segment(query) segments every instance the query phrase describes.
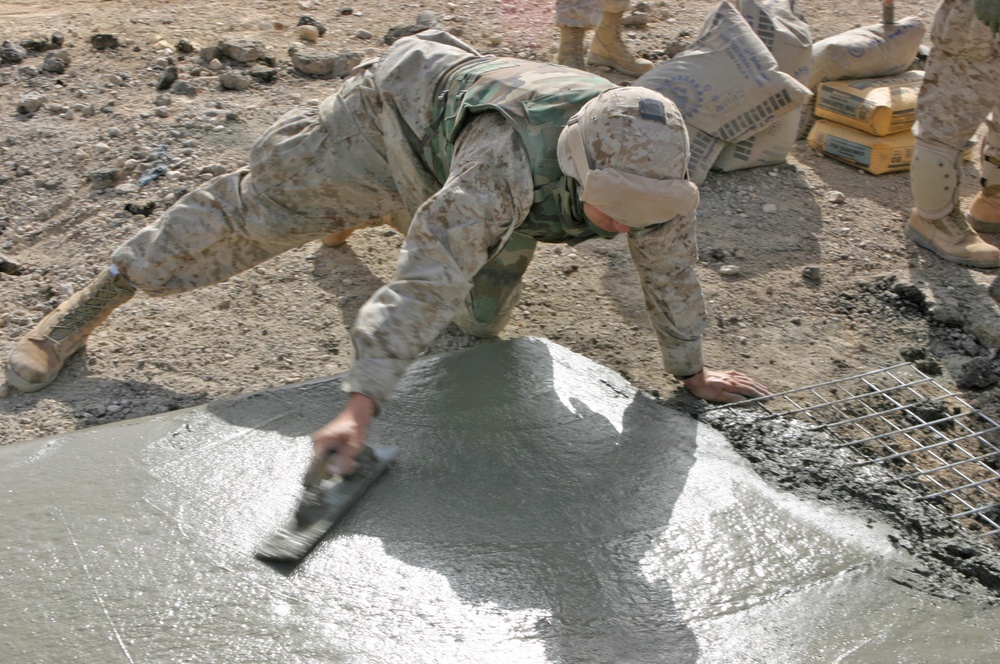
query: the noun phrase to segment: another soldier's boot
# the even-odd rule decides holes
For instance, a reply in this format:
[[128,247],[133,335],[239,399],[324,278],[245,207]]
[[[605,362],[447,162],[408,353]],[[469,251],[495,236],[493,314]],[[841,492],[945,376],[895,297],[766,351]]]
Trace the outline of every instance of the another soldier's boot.
[[587,60],[589,64],[607,66],[629,76],[639,76],[652,68],[653,62],[637,57],[630,53],[621,38],[622,22],[622,13],[604,12],[603,18],[594,35]]
[[351,228],[346,230],[332,233],[323,238],[322,242],[325,246],[332,247],[339,247],[346,243],[348,239],[353,233],[355,229]]
[[906,235],[918,245],[935,253],[949,261],[965,266],[981,268],[993,268],[1000,267],[1000,249],[983,241],[971,227],[959,207],[955,206],[950,214],[940,219],[925,219],[913,208],[906,226]]
[[973,201],[968,212],[969,221],[972,227],[979,232],[1000,233],[1000,196],[987,196],[981,191]]
[[6,368],[6,378],[9,384],[24,392],[32,392],[42,389],[54,381],[66,360],[85,343],[90,333],[116,308],[130,299],[136,290],[121,274],[115,275],[106,272],[88,286],[74,294],[46,316],[29,332],[18,341],[10,354]]
[[560,42],[557,57],[557,63],[563,65],[582,70],[585,70],[584,51],[583,41],[587,30],[583,28],[560,27]]

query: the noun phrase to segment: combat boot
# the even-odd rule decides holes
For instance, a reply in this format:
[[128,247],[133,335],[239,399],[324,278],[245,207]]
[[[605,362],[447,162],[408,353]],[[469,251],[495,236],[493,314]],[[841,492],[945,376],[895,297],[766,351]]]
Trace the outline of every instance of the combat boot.
[[24,392],[32,392],[42,389],[54,381],[66,360],[85,343],[90,333],[116,308],[130,299],[135,294],[135,288],[121,275],[113,275],[106,272],[88,286],[74,294],[46,316],[29,332],[16,343],[8,359],[6,378],[9,384]]
[[918,245],[935,253],[949,261],[965,266],[981,268],[993,268],[1000,267],[1000,249],[982,240],[970,226],[961,210],[956,206],[949,215],[940,219],[931,220],[921,217],[914,208],[906,225],[906,235]]
[[1000,233],[1000,196],[987,196],[981,191],[973,201],[969,208],[968,217],[970,224],[976,231],[990,233]]
[[622,13],[604,12],[602,21],[596,30],[591,44],[587,62],[592,65],[600,65],[610,67],[626,75],[637,77],[654,67],[651,61],[632,55],[624,44],[621,37],[622,23]]
[[584,51],[583,43],[586,29],[582,28],[560,27],[560,42],[557,57],[557,63],[563,65],[582,70],[585,70]]

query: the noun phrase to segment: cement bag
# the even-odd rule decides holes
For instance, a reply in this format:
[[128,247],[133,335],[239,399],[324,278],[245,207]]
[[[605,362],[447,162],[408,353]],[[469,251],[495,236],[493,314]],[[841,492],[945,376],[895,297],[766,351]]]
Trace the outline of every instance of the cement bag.
[[815,43],[812,48],[813,62],[808,86],[814,90],[822,82],[836,80],[890,76],[907,70],[914,60],[925,32],[925,26],[919,18],[909,16],[889,26],[878,24],[858,28],[835,35]]
[[884,136],[877,136],[824,119],[818,119],[808,135],[808,143],[811,148],[833,158],[877,175],[890,172],[908,171],[913,155],[915,140],[911,132],[900,132]]
[[[812,40],[809,27],[804,18],[793,8],[794,0],[742,0],[740,7],[743,16],[774,57],[779,70],[792,76],[801,83],[808,83],[812,59]],[[771,126],[735,144],[727,142],[713,166],[714,170],[727,171],[782,163],[793,148],[798,137],[802,113],[801,107],[779,119]]]
[[882,136],[910,130],[914,122],[917,99],[923,79],[923,71],[909,71],[890,77],[823,82],[817,90],[815,110],[816,115],[877,136]]
[[688,176],[691,181],[699,185],[703,183],[726,143],[694,127],[688,127],[690,148],[690,155],[688,165]]
[[801,105],[812,93],[790,75],[778,71],[775,59],[735,8],[723,0],[716,8],[693,43],[672,59],[656,66],[633,83],[656,90],[676,103],[689,128],[694,127],[722,140],[736,142],[760,131]]

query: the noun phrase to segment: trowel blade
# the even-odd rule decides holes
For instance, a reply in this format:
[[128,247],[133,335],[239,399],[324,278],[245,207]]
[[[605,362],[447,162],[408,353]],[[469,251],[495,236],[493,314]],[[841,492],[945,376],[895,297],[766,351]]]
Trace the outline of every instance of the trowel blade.
[[398,455],[399,447],[367,447],[358,457],[359,469],[349,476],[328,478],[307,487],[293,517],[256,551],[256,557],[262,560],[274,562],[297,562],[304,558],[371,485],[384,473],[390,462]]

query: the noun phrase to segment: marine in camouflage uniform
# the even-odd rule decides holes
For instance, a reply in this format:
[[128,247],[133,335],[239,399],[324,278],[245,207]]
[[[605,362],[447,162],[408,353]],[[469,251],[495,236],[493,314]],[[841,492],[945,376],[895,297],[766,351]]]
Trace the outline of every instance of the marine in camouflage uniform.
[[[346,412],[363,403],[365,424],[385,401],[408,366],[453,319],[472,334],[495,335],[508,320],[536,242],[574,242],[612,234],[585,217],[575,181],[562,173],[555,147],[564,126],[587,102],[616,87],[603,78],[564,67],[483,56],[445,32],[429,31],[399,41],[376,62],[368,64],[315,109],[290,112],[273,125],[254,146],[248,167],[214,179],[182,198],[156,221],[112,252],[112,270],[56,309],[16,345],[7,365],[8,380],[21,389],[39,389],[53,380],[66,357],[82,345],[90,331],[137,289],[152,295],[167,295],[215,284],[292,248],[390,216],[406,237],[393,280],[378,290],[361,308],[351,333],[356,355],[342,388],[351,394]],[[717,401],[760,395],[765,389],[738,373],[705,371],[700,341],[706,318],[695,264],[694,200],[690,212],[661,223],[629,230],[628,238],[667,371],[683,378],[690,389]],[[643,148],[645,137],[626,138],[639,146],[631,158],[668,177],[684,179],[688,143],[680,113],[669,103],[669,143]],[[591,144],[594,162],[614,159],[623,141]],[[336,427],[316,433],[328,448],[336,447],[346,434]],[[354,420],[348,460],[361,448],[364,426]]]
[[630,0],[556,0],[556,23],[560,30],[560,42],[556,62],[582,70],[585,65],[583,40],[587,31],[595,30],[586,59],[588,64],[609,67],[629,76],[640,76],[654,66],[651,61],[637,57],[630,53],[621,38],[623,14],[629,9]]
[[[991,268],[1000,266],[1000,250],[980,238],[976,232],[1000,232],[1000,84],[1000,35],[996,30],[996,21],[1000,21],[1000,0],[944,0],[936,13],[931,32],[932,49],[916,108],[916,121],[913,129],[916,145],[911,168],[911,182],[915,207],[907,224],[907,235],[918,244],[954,262],[974,267]],[[988,129],[980,163],[981,189],[965,215],[959,204],[959,187],[964,149],[985,119]],[[993,12],[992,27],[985,22],[987,17]]]

